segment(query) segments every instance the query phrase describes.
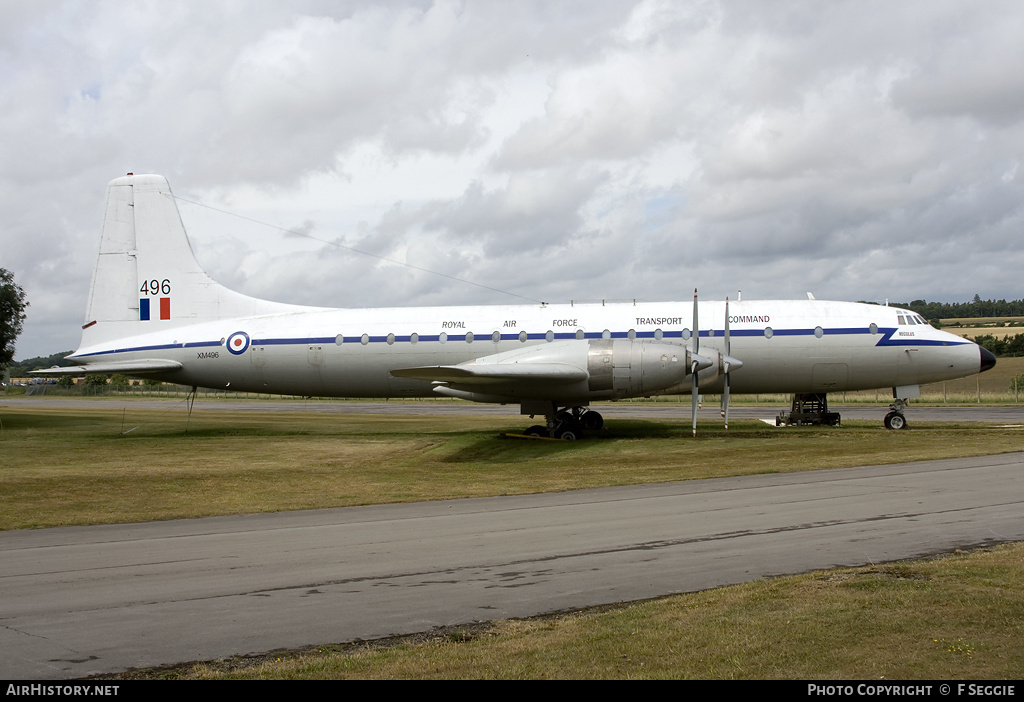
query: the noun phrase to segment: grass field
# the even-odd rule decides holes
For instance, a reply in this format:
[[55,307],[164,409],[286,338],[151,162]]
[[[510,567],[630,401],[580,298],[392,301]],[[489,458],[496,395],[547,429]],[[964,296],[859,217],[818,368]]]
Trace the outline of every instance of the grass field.
[[922,424],[907,432],[888,432],[877,422],[849,422],[838,428],[791,428],[783,432],[755,420],[733,421],[727,435],[719,422],[701,423],[698,440],[691,438],[688,422],[616,419],[596,437],[582,442],[546,442],[500,439],[497,433],[509,430],[509,416],[403,416],[345,415],[284,412],[235,413],[202,409],[187,424],[184,413],[118,407],[99,401],[89,410],[23,409],[0,411],[0,529],[139,521],[213,515],[555,491],[606,486],[988,454],[1020,450],[1022,434],[1017,430],[966,423],[959,425]]
[[990,328],[1024,326],[1024,317],[1016,316],[1008,316],[1006,317],[980,317],[958,318],[945,318],[940,320],[944,330],[949,330],[948,327],[973,327]]
[[1018,326],[1012,327],[997,326],[993,327],[965,327],[961,328],[953,327],[944,330],[956,335],[973,340],[980,336],[986,335],[998,338],[1002,338],[1015,336],[1024,333],[1024,328]]

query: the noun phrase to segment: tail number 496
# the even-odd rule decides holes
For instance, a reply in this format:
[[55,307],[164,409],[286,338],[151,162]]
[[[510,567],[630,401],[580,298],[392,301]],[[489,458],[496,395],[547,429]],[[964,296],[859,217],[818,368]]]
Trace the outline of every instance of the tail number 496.
[[144,295],[168,295],[171,290],[171,284],[169,279],[158,280],[158,279],[145,280],[140,288],[140,292]]

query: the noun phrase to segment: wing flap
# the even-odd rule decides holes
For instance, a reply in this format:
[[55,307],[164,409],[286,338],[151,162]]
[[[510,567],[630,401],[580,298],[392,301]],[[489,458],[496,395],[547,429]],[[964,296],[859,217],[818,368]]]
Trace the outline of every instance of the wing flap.
[[391,370],[391,376],[460,384],[499,384],[511,382],[565,384],[587,380],[589,376],[586,371],[573,365],[561,363],[493,363],[489,364],[472,364],[449,366],[431,366]]

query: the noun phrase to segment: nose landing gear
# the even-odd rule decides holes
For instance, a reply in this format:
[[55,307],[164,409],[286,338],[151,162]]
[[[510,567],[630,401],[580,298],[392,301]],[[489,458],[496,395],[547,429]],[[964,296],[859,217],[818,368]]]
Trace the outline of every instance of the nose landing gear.
[[898,430],[907,428],[906,418],[903,413],[906,405],[905,399],[897,398],[889,407],[890,411],[886,415],[884,419],[884,424],[887,429]]

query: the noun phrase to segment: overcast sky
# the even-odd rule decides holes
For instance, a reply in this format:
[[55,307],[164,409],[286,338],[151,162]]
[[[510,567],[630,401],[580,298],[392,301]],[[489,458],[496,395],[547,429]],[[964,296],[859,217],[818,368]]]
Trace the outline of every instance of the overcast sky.
[[1021,2],[869,1],[416,1],[115,2],[0,0],[0,266],[12,271],[31,302],[16,359],[77,348],[97,248],[106,183],[127,172],[165,174],[179,199],[179,209],[201,262],[216,280],[248,294],[293,303],[338,306],[516,303],[517,298],[354,253],[347,246],[476,282],[534,300],[688,300],[697,286],[702,298],[790,298],[957,301],[1023,297],[1024,7]]

